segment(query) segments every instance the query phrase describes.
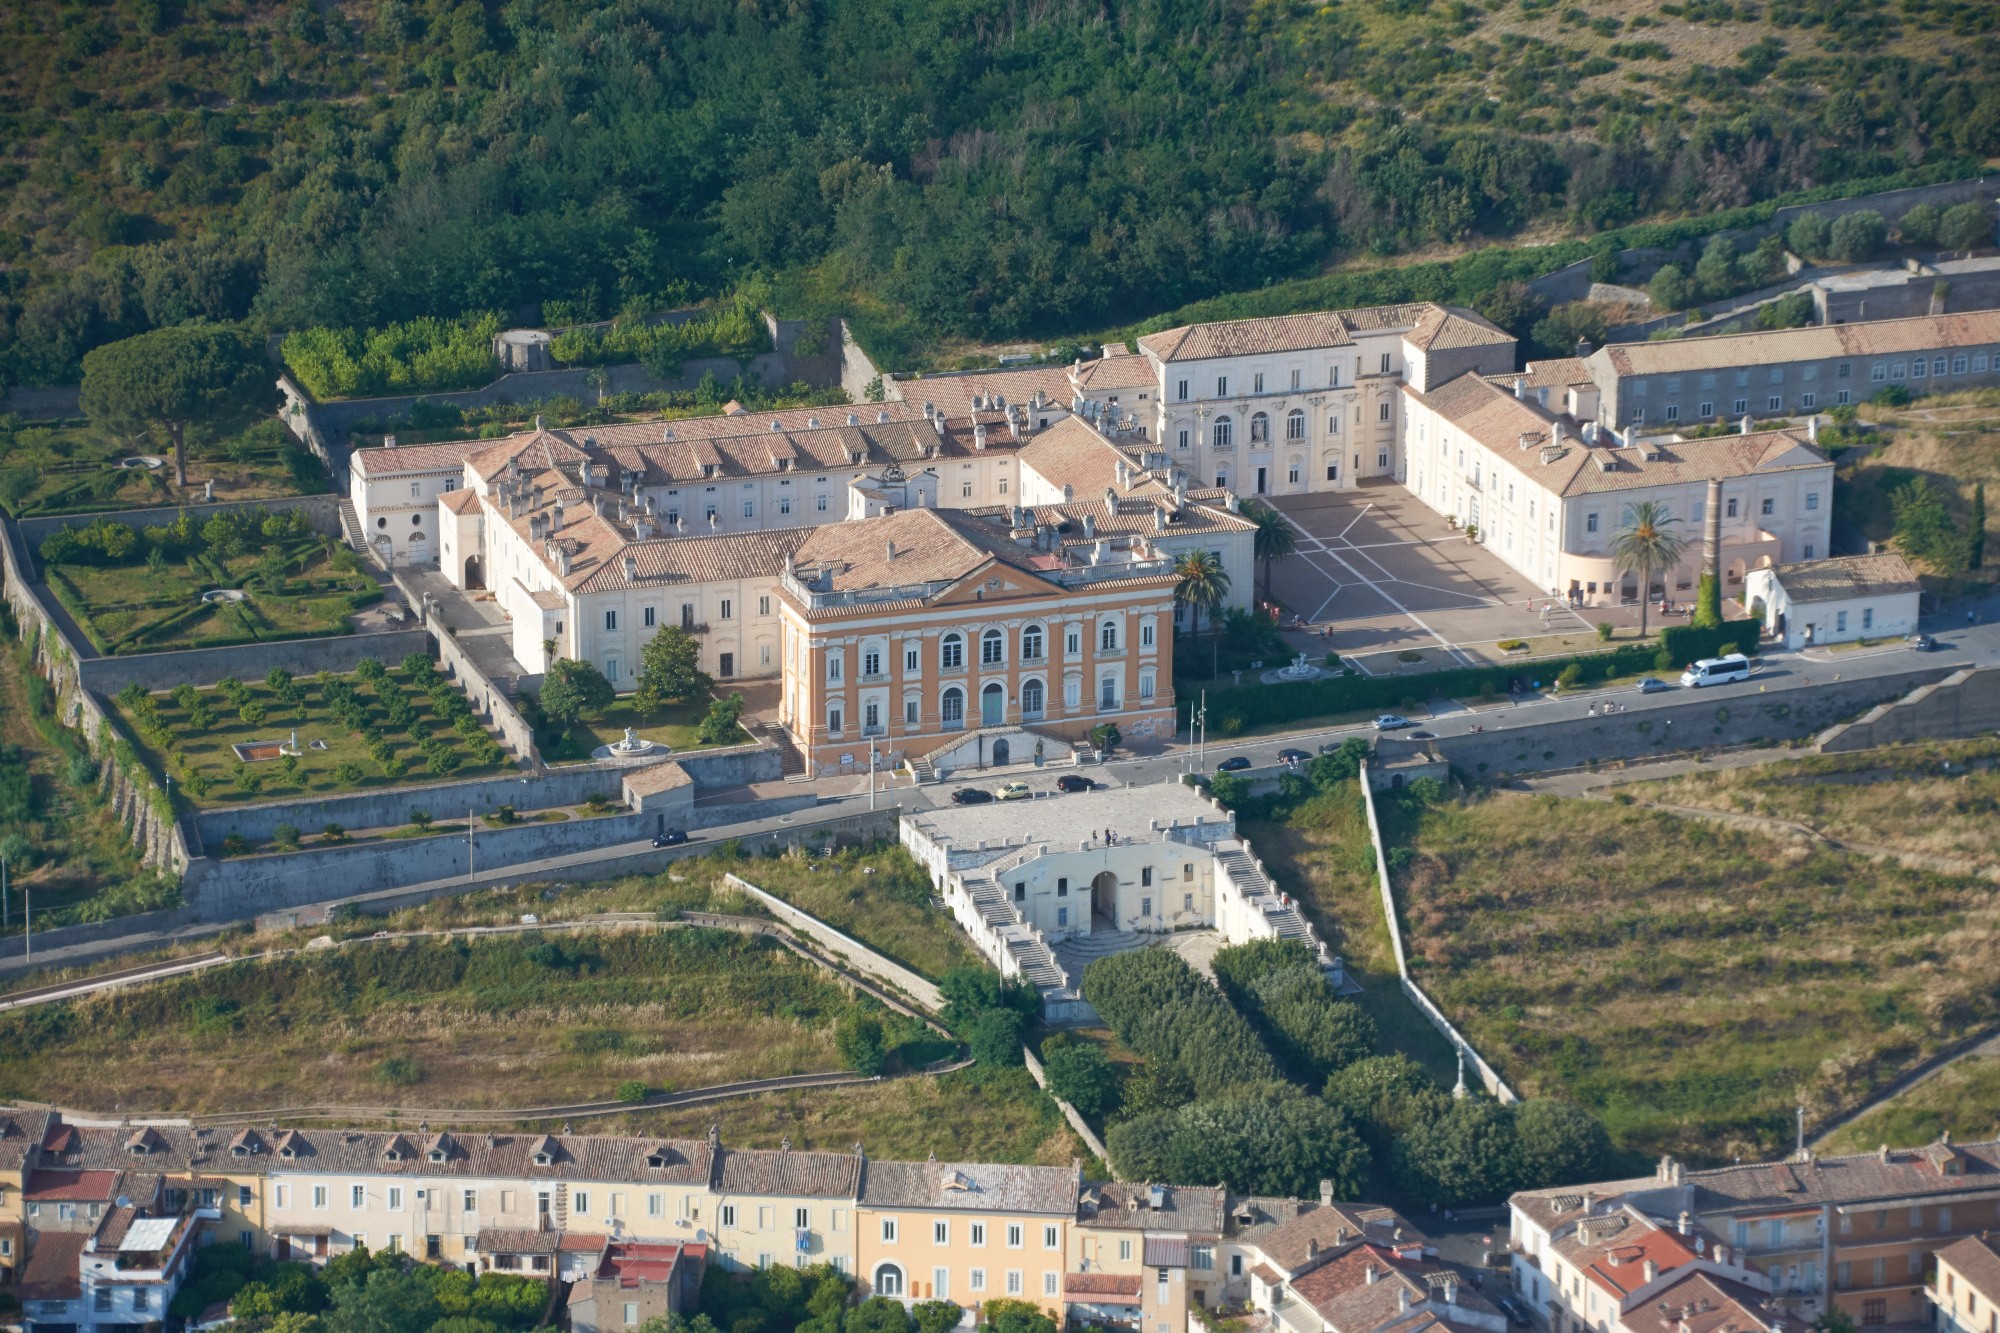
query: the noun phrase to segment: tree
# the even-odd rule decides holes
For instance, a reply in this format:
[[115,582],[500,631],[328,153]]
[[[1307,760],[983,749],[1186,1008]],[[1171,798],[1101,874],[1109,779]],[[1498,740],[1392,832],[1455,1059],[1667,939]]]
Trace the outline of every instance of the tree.
[[1297,549],[1296,531],[1282,513],[1267,504],[1252,504],[1243,515],[1254,524],[1253,549],[1255,557],[1262,565],[1264,598],[1271,601],[1270,571],[1273,560],[1291,556]]
[[1519,1175],[1519,1147],[1510,1109],[1484,1097],[1470,1096],[1454,1101],[1442,1116],[1415,1124],[1397,1141],[1393,1154],[1393,1171],[1400,1185],[1418,1199],[1444,1206],[1491,1203],[1503,1197]]
[[963,1309],[953,1301],[937,1299],[918,1302],[912,1307],[911,1311],[918,1333],[948,1333],[959,1324],[963,1317]]
[[1826,217],[1818,212],[1807,212],[1796,217],[1786,229],[1786,241],[1789,249],[1802,258],[1819,259],[1826,255],[1830,246],[1831,226]]
[[1891,501],[1896,543],[1904,555],[1924,562],[1940,573],[1956,573],[1967,567],[1971,545],[1959,530],[1946,505],[1944,495],[1927,477],[1918,476],[1892,492]]
[[713,681],[699,668],[700,644],[696,638],[680,626],[670,625],[661,628],[642,649],[638,683],[634,704],[644,714],[653,715],[670,703],[701,697],[712,689]]
[[1739,287],[1737,269],[1738,251],[1734,239],[1721,233],[1710,238],[1695,266],[1694,279],[1696,288],[1703,299],[1714,300],[1728,295]]
[[1620,574],[1635,573],[1640,578],[1641,638],[1646,634],[1648,601],[1653,578],[1678,567],[1687,547],[1687,540],[1668,529],[1679,521],[1670,515],[1661,501],[1647,500],[1633,505],[1625,522],[1614,536],[1611,545],[1614,566]]
[[1022,1064],[1021,1035],[1024,1025],[1022,1016],[1010,1008],[992,1008],[979,1013],[966,1027],[966,1036],[971,1055],[981,1064],[1004,1067]]
[[1899,236],[1904,244],[1917,246],[1930,246],[1937,240],[1941,219],[1940,211],[1934,204],[1920,203],[1905,212],[1896,224]]
[[1841,262],[1852,263],[1871,258],[1885,243],[1888,228],[1881,215],[1873,210],[1862,210],[1842,215],[1832,223],[1829,244],[1829,256]]
[[328,1333],[424,1333],[443,1315],[428,1277],[399,1266],[373,1268],[360,1283],[329,1283],[334,1306],[321,1318]]
[[1192,1082],[1184,1072],[1169,1062],[1155,1059],[1141,1062],[1129,1073],[1121,1090],[1123,1109],[1128,1115],[1137,1116],[1178,1109],[1194,1100],[1195,1092]]
[[1966,553],[1968,569],[1978,569],[1983,567],[1984,548],[1986,537],[1986,505],[1983,481],[1975,484],[1967,524]]
[[880,1075],[887,1063],[887,1050],[883,1027],[876,1017],[857,1009],[844,1014],[835,1029],[836,1049],[843,1063],[854,1072],[871,1077]]
[[1514,1106],[1514,1126],[1519,1154],[1519,1175],[1510,1188],[1531,1189],[1595,1179],[1611,1148],[1604,1126],[1589,1111],[1570,1103],[1544,1098],[1533,1098]]
[[1085,736],[1096,749],[1108,753],[1122,742],[1122,732],[1114,722],[1105,722],[1091,728]]
[[737,740],[740,734],[739,723],[746,704],[741,692],[733,692],[729,697],[713,700],[697,729],[697,737],[702,743],[717,745],[728,744]]
[[1110,1127],[1107,1145],[1125,1176],[1223,1182],[1238,1191],[1299,1197],[1310,1197],[1322,1180],[1332,1180],[1337,1196],[1356,1197],[1365,1187],[1371,1153],[1339,1110],[1284,1083],[1251,1084],[1237,1095],[1119,1121]]
[[844,1324],[845,1333],[908,1333],[912,1326],[910,1314],[900,1301],[886,1296],[875,1296],[861,1302],[847,1313]]
[[1676,311],[1688,307],[1692,296],[1692,287],[1684,271],[1677,265],[1669,264],[1661,267],[1648,283],[1648,297],[1654,308],[1661,311]]
[[247,426],[255,416],[276,407],[275,376],[251,339],[233,327],[210,324],[191,324],[152,331],[99,347],[84,356],[80,405],[95,425],[118,433],[162,430],[171,442],[177,485],[187,485],[186,444],[190,428],[224,433]]
[[1324,1095],[1327,1101],[1342,1110],[1380,1149],[1387,1151],[1396,1139],[1445,1114],[1453,1102],[1424,1068],[1403,1053],[1363,1058],[1336,1072],[1327,1082]]
[[1721,627],[1723,621],[1719,580],[1714,574],[1706,571],[1699,576],[1694,609],[1691,621],[1692,627],[1704,629],[1716,629]]
[[1947,250],[1969,250],[1992,240],[1994,230],[1993,219],[1986,204],[1978,201],[1969,201],[1945,210],[1938,223],[1938,245]]
[[991,969],[974,965],[959,965],[948,969],[939,980],[938,988],[945,1002],[942,1018],[947,1026],[957,1030],[970,1023],[979,1013],[992,1008],[1008,1008],[1019,1014],[1026,1020],[1039,1014],[1041,1006],[1039,995],[1032,986],[1016,981],[1007,981]]
[[549,719],[561,725],[566,735],[583,714],[599,712],[615,700],[615,690],[593,664],[570,659],[557,659],[550,667],[539,695],[539,706]]
[[983,1307],[986,1326],[994,1333],[1058,1333],[1054,1321],[1037,1306],[1024,1300],[1002,1298],[987,1301]]
[[1064,1033],[1056,1033],[1043,1042],[1041,1055],[1051,1092],[1087,1118],[1096,1118],[1109,1112],[1118,1100],[1118,1080],[1115,1068],[1099,1047]]
[[1174,565],[1173,572],[1177,579],[1174,598],[1191,609],[1193,622],[1191,633],[1199,635],[1203,614],[1212,615],[1227,597],[1231,581],[1218,556],[1213,551],[1197,550],[1184,554]]
[[1524,282],[1503,281],[1495,284],[1473,302],[1473,308],[1486,319],[1519,337],[1525,335],[1545,312],[1546,306]]

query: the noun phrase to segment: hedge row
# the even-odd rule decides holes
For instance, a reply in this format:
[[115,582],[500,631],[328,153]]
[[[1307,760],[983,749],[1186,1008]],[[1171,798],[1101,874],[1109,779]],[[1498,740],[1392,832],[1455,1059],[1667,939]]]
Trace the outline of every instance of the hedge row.
[[[1513,680],[1525,677],[1546,686],[1574,666],[1574,683],[1584,684],[1647,671],[1675,670],[1694,660],[1731,650],[1755,653],[1760,622],[1742,619],[1708,631],[1680,625],[1662,630],[1659,648],[1625,644],[1606,652],[1480,667],[1463,667],[1411,676],[1366,677],[1353,672],[1298,684],[1207,690],[1209,724],[1221,735],[1231,735],[1252,724],[1303,720],[1333,714],[1400,707],[1413,698],[1458,698],[1505,691]],[[1180,701],[1182,725],[1197,700],[1184,692]]]
[[1252,1027],[1215,988],[1198,975],[1179,955],[1164,947],[1130,951],[1093,962],[1084,971],[1082,993],[1128,1048],[1147,1058],[1167,1061],[1186,1075],[1200,1098],[1215,1097],[1246,1083],[1279,1079],[1277,1066]]
[[1211,961],[1219,985],[1240,1010],[1252,1016],[1271,1048],[1296,1079],[1316,1089],[1335,1071],[1374,1053],[1376,1030],[1374,1022],[1354,1004],[1336,997],[1310,948],[1301,941],[1265,939],[1224,948]]

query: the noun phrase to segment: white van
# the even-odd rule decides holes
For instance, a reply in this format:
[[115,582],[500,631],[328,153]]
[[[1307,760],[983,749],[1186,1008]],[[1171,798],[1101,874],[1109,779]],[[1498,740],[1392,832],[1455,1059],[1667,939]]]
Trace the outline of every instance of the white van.
[[1715,684],[1746,680],[1750,674],[1750,660],[1743,654],[1733,653],[1717,658],[1701,659],[1691,664],[1682,674],[1680,682],[1683,687],[1694,688]]

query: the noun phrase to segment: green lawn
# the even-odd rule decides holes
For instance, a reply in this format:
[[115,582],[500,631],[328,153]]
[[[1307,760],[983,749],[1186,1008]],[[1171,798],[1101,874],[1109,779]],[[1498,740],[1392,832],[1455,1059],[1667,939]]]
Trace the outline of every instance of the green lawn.
[[[310,797],[499,772],[507,768],[506,756],[475,723],[468,736],[440,714],[441,707],[463,716],[464,700],[447,682],[435,697],[398,666],[372,682],[362,675],[325,675],[291,681],[282,690],[265,681],[241,683],[238,703],[223,687],[144,696],[122,693],[115,702],[150,767],[173,778],[175,795],[202,807]],[[295,729],[303,752],[293,764],[282,758],[243,763],[231,747],[236,744],[287,741]],[[352,715],[344,715],[337,698],[348,690],[353,693]],[[206,725],[197,727],[196,709],[207,713]],[[438,698],[460,701],[440,706]]]
[[[316,533],[273,542],[262,551],[219,556],[209,551],[193,551],[149,565],[140,561],[123,564],[65,563],[46,567],[47,581],[99,651],[108,655],[153,652],[346,633],[353,612],[382,598],[378,583],[358,568],[348,549]],[[244,590],[245,601],[203,603],[201,593],[219,588]]]
[[[324,492],[330,488],[321,463],[309,453],[297,447],[276,418],[258,423],[239,437],[213,445],[193,444],[190,452],[188,488],[175,486],[169,446],[159,442],[117,438],[84,422],[24,423],[0,416],[0,501],[14,517],[86,513],[120,509],[162,507],[202,501],[207,481],[215,482],[215,500],[233,502]],[[161,457],[167,462],[159,469],[117,467],[119,460],[136,456]]]
[[1791,1143],[1793,1106],[1804,1104],[1810,1123],[1857,1104],[1928,1054],[1994,1022],[2000,958],[1989,944],[2000,913],[1985,881],[1930,874],[1628,805],[1501,793],[1394,818],[1389,830],[1411,965],[1419,981],[1521,1093],[1571,1096],[1599,1113],[1621,1149],[1711,1161],[1772,1155]]
[[[652,713],[641,713],[631,696],[621,697],[595,717],[581,718],[567,734],[543,718],[536,730],[536,744],[545,762],[553,763],[590,760],[597,748],[623,739],[626,728],[631,727],[639,736],[671,746],[674,751],[709,748],[697,735],[697,729],[708,708],[708,699],[672,704]],[[741,744],[750,739],[741,729],[727,744]]]

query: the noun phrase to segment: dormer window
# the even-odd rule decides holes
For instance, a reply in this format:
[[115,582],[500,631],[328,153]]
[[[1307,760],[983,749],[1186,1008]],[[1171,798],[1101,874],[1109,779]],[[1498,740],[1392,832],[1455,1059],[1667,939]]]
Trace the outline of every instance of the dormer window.
[[230,1150],[233,1156],[240,1157],[246,1157],[250,1155],[250,1150],[246,1145],[238,1144],[233,1146]]
[[281,1158],[288,1159],[293,1159],[296,1155],[295,1149],[288,1146],[280,1149],[278,1154]]
[[148,1146],[143,1142],[135,1142],[129,1145],[128,1150],[132,1155],[139,1156],[146,1155],[149,1151]]
[[386,1150],[384,1154],[385,1159],[391,1162],[397,1162],[402,1160],[403,1154],[398,1150],[392,1147]]
[[552,1164],[553,1159],[551,1155],[545,1152],[539,1152],[534,1155],[533,1160],[536,1165],[541,1166],[546,1166]]
[[428,1160],[434,1163],[441,1163],[447,1160],[447,1154],[442,1148],[432,1148],[427,1155]]

